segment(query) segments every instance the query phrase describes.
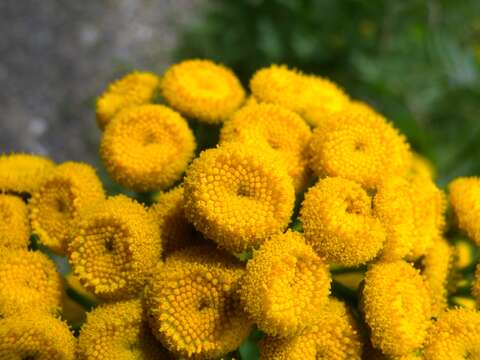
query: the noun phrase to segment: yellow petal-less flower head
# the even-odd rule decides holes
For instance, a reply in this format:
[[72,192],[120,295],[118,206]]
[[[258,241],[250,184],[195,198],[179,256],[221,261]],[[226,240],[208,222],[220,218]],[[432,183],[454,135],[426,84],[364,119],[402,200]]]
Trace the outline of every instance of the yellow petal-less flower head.
[[144,314],[140,300],[136,299],[135,300],[123,301],[102,305],[87,314],[87,319],[81,330],[79,338],[78,347],[79,360],[137,360],[166,359],[166,352],[156,340],[151,333]]
[[445,311],[434,324],[429,332],[429,335],[424,354],[426,360],[480,359],[480,311],[459,308]]
[[18,196],[0,194],[0,247],[26,249],[28,245],[31,231],[28,215],[27,205]]
[[318,321],[313,325],[308,327],[297,336],[285,338],[267,336],[259,343],[260,351],[260,359],[265,360],[314,360],[318,359],[331,360],[358,360],[362,359],[362,341],[359,335],[358,328],[353,317],[345,304],[335,298],[331,298],[323,309],[319,311],[320,315]]
[[50,260],[47,256],[39,252],[35,252],[17,249],[6,249],[0,249],[0,318],[12,316],[25,312],[29,309],[33,309],[37,312],[54,313],[60,308],[63,291],[63,285],[61,277],[57,271],[54,262]]
[[5,318],[0,320],[0,359],[5,360],[31,359],[40,360],[72,360],[76,359],[76,341],[67,324],[52,316],[34,311],[30,311],[17,316]]
[[66,253],[67,244],[70,239],[72,226],[76,218],[93,204],[104,199],[104,192],[102,184],[91,166],[86,164],[74,162],[65,162],[54,169],[37,190],[33,194],[29,202],[30,218],[32,230],[38,236],[40,241],[54,252],[62,255]]
[[176,112],[162,105],[154,105],[148,104],[129,108],[116,115],[103,134],[100,147],[100,153],[107,170],[111,177],[121,185],[133,190],[142,192],[166,188],[179,179],[194,155],[196,145],[194,137],[185,119]]
[[383,116],[368,110],[362,110],[357,107],[348,107],[344,110],[339,112],[334,116],[330,116],[327,122],[313,132],[310,144],[310,165],[313,171],[319,176],[340,176],[357,182],[368,189],[374,189],[386,178],[393,176],[404,176],[410,167],[411,161],[411,152],[405,139]]
[[253,104],[242,108],[233,115],[229,120],[225,122],[220,134],[220,143],[235,141],[240,142],[246,145],[251,144],[257,144],[261,143],[277,152],[285,163],[289,174],[292,178],[297,191],[301,190],[305,185],[308,179],[307,158],[308,141],[310,140],[311,132],[308,126],[299,115],[278,105],[261,103],[262,104]]
[[161,83],[162,94],[169,104],[175,109],[188,117],[196,119],[203,122],[215,124],[221,122],[230,116],[245,101],[245,92],[239,80],[231,70],[223,66],[208,60],[193,59],[181,62],[170,67],[163,76]]
[[16,153],[17,154],[5,155],[0,155],[0,192],[9,192],[17,194],[21,194],[25,193],[30,194],[37,189],[44,179],[55,166],[55,164],[50,160],[42,156]]
[[75,235],[69,246],[69,259],[75,274],[84,286],[96,296],[107,299],[124,299],[136,296],[140,292],[160,257],[162,252],[159,230],[153,218],[142,205],[123,195],[117,195],[97,204],[80,218],[75,227]]
[[465,177],[461,178],[457,178],[448,185],[450,202],[456,217],[459,229],[463,231],[478,245],[480,245],[480,177]]
[[431,304],[428,290],[419,271],[407,262],[399,261],[387,263],[378,263],[371,266],[366,274],[362,297],[362,305],[365,315],[365,319],[371,330],[371,340],[374,347],[381,349],[383,353],[393,356],[399,356],[406,355],[415,351],[421,347],[426,337],[431,315]]
[[248,260],[246,274],[242,282],[240,293],[241,300],[250,316],[260,329],[268,334],[276,336],[290,336],[298,333],[306,327],[314,324],[317,314],[317,310],[326,304],[330,290],[330,284],[331,280],[327,265],[323,261],[305,241],[300,233],[288,231],[284,234],[276,235],[267,240],[258,250],[254,251],[253,259]]
[[96,110],[97,124],[102,131],[115,115],[122,110],[130,107],[150,103],[153,99],[159,87],[159,79],[155,74],[147,72],[139,72],[135,71],[110,84],[105,92],[97,99]]
[[293,184],[283,163],[272,153],[265,151],[258,151],[253,147],[246,147],[236,143],[222,145],[217,148],[204,151],[192,164],[187,173],[184,184],[185,208],[187,219],[201,232],[208,238],[213,240],[229,251],[240,252],[249,247],[259,246],[265,239],[276,233],[282,232],[287,226],[293,210],[295,197]]
[[240,280],[245,271],[235,259],[227,254],[208,247],[191,247],[173,253],[164,263],[160,263],[145,293],[146,305],[149,316],[150,324],[154,334],[168,349],[179,356],[197,359],[205,359],[216,358],[237,348],[249,334],[252,324],[244,312],[237,295]]
[[374,216],[372,208],[372,201],[365,190],[358,184],[352,181],[337,177],[328,177],[318,181],[316,185],[310,188],[306,194],[300,211],[300,215],[307,243],[311,244],[317,253],[325,258],[327,262],[347,266],[353,266],[365,263],[374,258],[382,247],[386,237],[384,228],[378,219]]
[[417,153],[413,152],[412,155],[412,162],[410,172],[411,174],[421,176],[427,177],[431,179],[436,179],[436,171],[435,167],[431,161],[425,157]]

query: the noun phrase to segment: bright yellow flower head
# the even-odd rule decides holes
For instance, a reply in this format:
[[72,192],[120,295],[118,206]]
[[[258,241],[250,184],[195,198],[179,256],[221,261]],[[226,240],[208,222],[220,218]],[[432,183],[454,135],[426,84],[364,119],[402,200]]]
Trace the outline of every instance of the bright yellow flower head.
[[0,192],[0,247],[15,248],[26,249],[29,243],[30,233],[31,233],[28,215],[27,205],[19,197],[11,195],[2,195]]
[[208,123],[219,123],[226,119],[230,115],[244,102],[245,97],[245,93],[239,80],[231,70],[223,66],[208,60],[200,60],[187,60],[171,66],[166,72],[161,83],[162,94],[169,104],[181,113],[191,118]]
[[365,315],[365,319],[371,330],[371,340],[374,347],[381,349],[383,353],[393,356],[406,355],[421,347],[426,337],[431,315],[431,309],[429,292],[419,272],[411,264],[402,261],[387,263],[379,263],[370,267],[366,274],[362,298],[362,304]]
[[72,227],[75,220],[80,214],[93,204],[104,199],[104,191],[102,185],[93,168],[87,164],[72,162],[65,162],[54,169],[37,190],[33,194],[29,202],[30,216],[32,231],[39,236],[40,241],[53,251],[62,255],[66,253],[67,244],[70,239]]
[[432,162],[425,157],[419,154],[414,152],[412,155],[412,162],[410,172],[414,175],[422,176],[427,177],[431,179],[436,179],[436,170]]
[[112,299],[123,299],[136,296],[140,292],[160,257],[162,252],[159,230],[152,217],[142,205],[123,195],[117,195],[97,204],[81,217],[75,227],[75,235],[69,246],[69,259],[75,274],[86,288],[101,298]]
[[129,107],[150,103],[153,99],[159,87],[159,79],[155,74],[147,72],[139,72],[135,71],[110,84],[107,89],[97,100],[96,109],[97,121],[99,128],[103,130],[113,117],[120,111]]
[[327,304],[320,312],[320,316],[315,324],[307,328],[298,335],[293,337],[285,338],[278,338],[267,336],[260,342],[260,358],[267,360],[318,360],[322,359],[327,360],[360,360],[362,357],[362,343],[354,320],[344,303],[332,297]]
[[87,314],[87,319],[81,330],[79,339],[78,348],[79,359],[84,360],[140,360],[163,359],[168,358],[165,350],[156,341],[151,333],[144,315],[140,299],[124,301],[106,304],[99,307]]
[[251,329],[251,324],[243,310],[237,297],[239,282],[244,273],[244,269],[235,259],[227,254],[208,247],[192,247],[173,253],[165,262],[159,264],[154,276],[146,290],[146,305],[153,333],[169,350],[182,357],[205,359],[216,358],[237,348],[248,335]]
[[306,194],[300,212],[300,216],[303,226],[307,242],[312,245],[317,253],[324,257],[328,262],[346,266],[353,266],[365,263],[374,258],[382,247],[385,240],[385,231],[379,220],[374,216],[371,204],[372,200],[360,185],[352,181],[337,177],[328,177],[318,181],[316,185],[310,188]]
[[457,220],[459,228],[463,231],[478,245],[480,245],[480,177],[466,177],[462,178],[457,178],[449,184],[449,198]]
[[425,349],[424,355],[426,360],[439,360],[470,359],[475,360],[480,359],[480,312],[473,310],[458,308],[444,312],[434,324],[431,329]]
[[295,197],[293,184],[283,164],[271,152],[259,151],[253,147],[246,147],[236,143],[223,145],[215,149],[206,150],[192,163],[184,182],[185,209],[187,218],[201,232],[207,237],[215,241],[221,246],[231,251],[240,252],[249,247],[259,246],[265,239],[274,234],[282,232],[288,224],[293,209]]
[[10,155],[0,155],[0,192],[10,192],[18,194],[26,193],[30,194],[36,190],[45,178],[56,165],[50,160],[42,156],[25,154],[12,154]]
[[306,244],[303,237],[300,233],[288,231],[284,234],[273,236],[262,245],[259,250],[255,251],[252,259],[248,261],[246,274],[243,280],[240,295],[246,311],[262,331],[275,336],[292,336],[315,322],[318,310],[327,302],[331,280],[328,268],[310,246]]
[[334,116],[329,117],[328,121],[313,132],[310,148],[311,159],[310,164],[313,171],[319,176],[340,176],[358,182],[363,186],[371,189],[375,188],[386,178],[397,175],[402,176],[409,170],[411,162],[411,154],[405,138],[382,116],[369,110],[361,110],[357,107],[347,107],[344,111],[340,111]]
[[296,190],[299,191],[304,187],[308,177],[307,162],[307,155],[308,143],[310,139],[311,132],[307,124],[295,113],[287,109],[277,105],[261,103],[263,104],[254,104],[244,107],[235,113],[229,120],[225,122],[220,134],[220,143],[235,141],[248,145],[262,144],[272,149],[277,152],[285,163],[289,174],[293,179]]
[[45,312],[54,313],[59,310],[63,292],[63,286],[61,277],[57,271],[54,263],[45,255],[39,252],[33,252],[25,250],[7,249],[0,249],[0,318],[12,316],[22,313],[29,309],[33,309],[37,312]]
[[136,191],[142,192],[166,188],[178,180],[193,157],[196,145],[194,136],[187,123],[178,113],[162,105],[142,105],[129,108],[115,116],[103,134],[100,147],[100,153],[107,170],[112,178],[121,185]]

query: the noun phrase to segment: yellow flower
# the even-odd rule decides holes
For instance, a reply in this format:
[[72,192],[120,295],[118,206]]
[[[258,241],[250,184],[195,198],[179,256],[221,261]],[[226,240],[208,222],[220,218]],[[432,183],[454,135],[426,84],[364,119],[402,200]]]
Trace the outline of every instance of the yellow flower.
[[165,73],[161,83],[162,94],[169,104],[181,113],[189,117],[208,123],[220,123],[236,110],[244,101],[245,97],[245,93],[239,80],[231,70],[221,65],[213,63],[212,61],[195,59],[181,62],[170,67]]
[[66,254],[67,244],[70,239],[73,224],[79,214],[96,202],[104,199],[104,193],[102,185],[93,168],[87,164],[72,162],[65,162],[54,169],[37,190],[33,194],[29,202],[30,216],[32,231],[39,236],[40,241],[57,254]]
[[331,278],[327,267],[322,260],[305,241],[300,233],[288,231],[284,234],[273,236],[262,245],[259,250],[255,251],[252,260],[248,261],[246,274],[242,282],[240,296],[247,312],[260,329],[268,334],[276,336],[292,336],[315,322],[318,310],[326,303],[329,295]]
[[79,360],[112,360],[123,359],[140,360],[163,359],[169,358],[166,352],[157,342],[151,333],[145,318],[140,300],[123,301],[102,305],[87,314],[87,319],[81,330],[78,345]]
[[121,185],[133,190],[142,192],[166,188],[178,180],[193,157],[196,145],[194,136],[187,123],[178,113],[162,105],[143,105],[130,108],[115,116],[103,134],[100,147],[100,153],[107,170],[112,178]]
[[159,264],[149,285],[146,290],[146,307],[149,314],[150,324],[154,334],[170,351],[181,357],[204,359],[216,358],[237,348],[248,335],[251,329],[251,323],[242,309],[237,296],[239,282],[244,273],[241,264],[227,254],[208,247],[192,247],[173,253],[165,262]]
[[352,181],[337,177],[328,177],[318,181],[316,185],[310,188],[306,194],[300,212],[300,216],[303,226],[307,243],[311,244],[317,253],[324,257],[329,262],[347,266],[353,266],[365,263],[374,258],[382,247],[385,240],[385,231],[381,223],[374,215],[372,210],[371,199],[366,192],[360,185]]
[[404,176],[410,167],[411,157],[409,147],[404,137],[382,116],[370,110],[362,110],[358,107],[351,106],[333,116],[324,124],[313,132],[312,139],[310,143],[310,165],[313,171],[319,176],[340,176],[357,182],[368,189],[374,189],[386,178],[394,176]]
[[133,106],[151,103],[159,86],[159,79],[155,74],[147,72],[139,72],[135,71],[110,84],[105,92],[97,99],[96,108],[97,124],[102,131],[106,126],[117,113],[126,108]]
[[472,295],[475,297],[477,304],[480,304],[480,264],[477,264],[475,274],[475,278],[472,289]]
[[0,249],[0,318],[12,316],[24,312],[29,309],[33,309],[37,312],[43,312],[54,313],[59,310],[63,292],[63,286],[61,276],[57,273],[55,265],[47,256],[39,252],[33,252],[25,250],[15,249]]
[[221,246],[231,251],[240,252],[249,247],[259,246],[265,239],[274,234],[282,232],[287,226],[293,209],[295,197],[293,184],[285,168],[273,154],[237,144],[226,144],[214,149],[205,150],[192,164],[187,173],[184,184],[185,208],[187,219],[195,225],[196,229],[203,233],[206,237],[215,241]]
[[414,175],[423,176],[431,179],[435,179],[436,175],[436,170],[433,164],[426,158],[419,154],[414,152],[412,155],[412,162],[410,172]]
[[362,342],[355,322],[344,303],[338,300],[331,298],[325,307],[320,311],[320,316],[316,323],[303,331],[297,336],[285,338],[279,338],[267,336],[260,342],[260,358],[267,360],[306,360],[314,359],[337,360],[358,360],[362,359]]
[[97,204],[81,217],[76,225],[74,238],[69,245],[69,259],[75,274],[86,288],[97,296],[106,299],[123,299],[136,296],[142,289],[147,279],[161,255],[161,242],[158,228],[153,218],[142,205],[123,195],[117,195]]
[[18,197],[10,195],[2,195],[0,192],[0,247],[15,248],[21,248],[26,249],[29,243],[30,234],[31,232],[28,217],[28,212],[26,204]]
[[465,359],[478,359],[480,355],[480,314],[478,311],[458,308],[444,312],[431,328],[426,346],[424,355],[426,360],[442,360]]
[[17,194],[21,194],[25,193],[30,194],[37,189],[44,179],[56,165],[50,160],[42,156],[25,154],[12,154],[10,155],[0,155],[0,192],[11,192]]
[[462,178],[457,178],[449,184],[449,194],[450,202],[455,214],[460,230],[464,231],[477,245],[480,245],[480,177],[464,177]]
[[75,360],[76,341],[67,324],[54,317],[33,311],[29,312],[24,312],[20,315],[3,319],[0,319],[0,359],[5,360],[31,359],[46,360]]
[[431,315],[431,309],[429,292],[419,272],[408,263],[401,261],[387,263],[379,263],[370,267],[366,274],[364,287],[362,295],[362,305],[365,315],[365,319],[371,330],[371,340],[374,347],[381,349],[383,353],[393,356],[407,355],[421,347],[426,337]]
[[235,141],[248,145],[257,144],[261,143],[277,152],[285,163],[289,174],[293,179],[296,190],[299,191],[305,186],[308,179],[307,162],[307,155],[308,143],[310,139],[311,132],[307,124],[296,114],[287,109],[277,105],[261,103],[263,104],[254,104],[244,107],[235,113],[229,120],[225,122],[220,134],[220,143]]

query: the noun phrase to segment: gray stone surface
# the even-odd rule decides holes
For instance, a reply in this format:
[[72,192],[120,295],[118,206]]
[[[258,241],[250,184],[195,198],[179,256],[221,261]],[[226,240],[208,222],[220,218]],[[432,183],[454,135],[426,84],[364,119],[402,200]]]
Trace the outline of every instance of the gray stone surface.
[[94,163],[98,161],[97,150],[100,133],[96,128],[94,110],[94,99],[104,89],[108,82],[131,69],[149,70],[161,73],[170,62],[170,54],[175,44],[177,29],[194,16],[201,0],[47,0],[0,0],[0,153],[15,151],[21,151],[45,154],[57,161],[73,160]]

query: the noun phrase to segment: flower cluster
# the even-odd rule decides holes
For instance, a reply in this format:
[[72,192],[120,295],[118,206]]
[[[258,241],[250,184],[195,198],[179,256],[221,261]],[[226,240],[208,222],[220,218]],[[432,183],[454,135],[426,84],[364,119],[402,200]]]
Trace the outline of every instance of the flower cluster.
[[[115,359],[251,359],[246,353],[257,353],[264,360],[447,359],[480,358],[480,315],[474,302],[480,303],[480,265],[474,273],[480,236],[480,177],[458,178],[448,186],[448,196],[435,184],[435,170],[428,160],[413,152],[405,138],[387,119],[367,104],[350,98],[339,86],[327,79],[276,64],[260,70],[251,77],[249,95],[231,69],[207,60],[187,60],[172,66],[162,75],[135,71],[112,83],[97,100],[96,115],[101,134],[100,155],[109,176],[124,188],[118,194],[106,189],[93,166],[76,162],[55,163],[41,156],[22,154],[0,155],[0,359],[106,360]],[[216,147],[206,146],[205,137],[218,140]]]

